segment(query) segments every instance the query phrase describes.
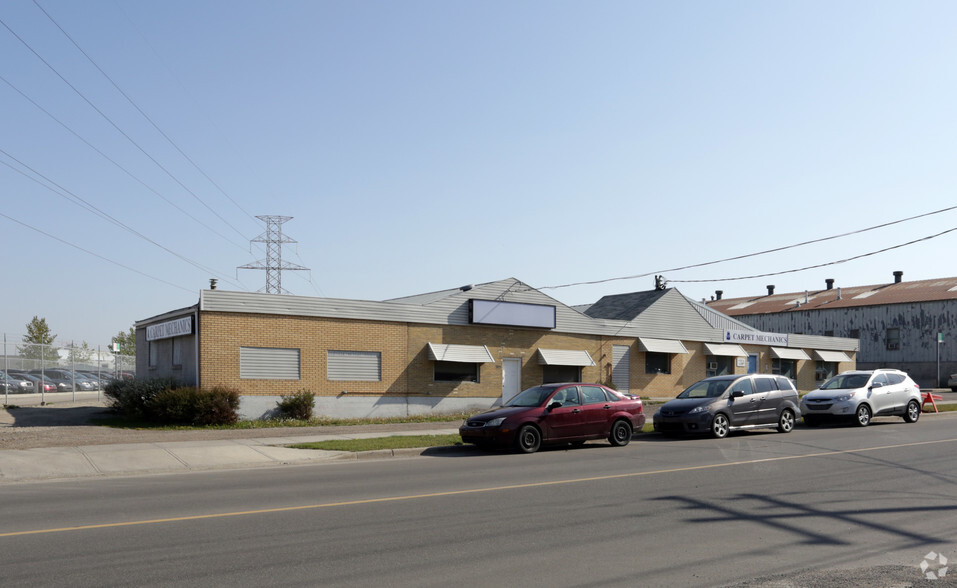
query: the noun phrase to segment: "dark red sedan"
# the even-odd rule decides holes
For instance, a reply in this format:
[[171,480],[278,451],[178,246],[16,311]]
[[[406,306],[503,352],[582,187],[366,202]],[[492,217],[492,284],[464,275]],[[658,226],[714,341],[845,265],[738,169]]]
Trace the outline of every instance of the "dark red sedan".
[[459,429],[463,442],[490,447],[514,447],[525,454],[535,452],[544,444],[568,443],[581,444],[590,439],[608,439],[613,446],[624,446],[630,442],[634,430],[642,427],[645,423],[642,402],[638,397],[623,394],[598,384],[572,383],[542,385],[524,390],[500,408],[469,417]]

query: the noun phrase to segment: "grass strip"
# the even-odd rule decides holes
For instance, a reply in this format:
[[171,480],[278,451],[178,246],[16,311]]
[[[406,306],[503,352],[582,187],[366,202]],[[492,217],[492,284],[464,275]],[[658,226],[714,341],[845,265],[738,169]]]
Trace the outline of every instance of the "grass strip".
[[381,450],[387,449],[423,448],[442,446],[459,446],[463,445],[461,438],[458,434],[450,434],[446,435],[410,435],[341,440],[333,440],[295,444],[287,446],[292,448],[334,451],[348,451],[352,452]]

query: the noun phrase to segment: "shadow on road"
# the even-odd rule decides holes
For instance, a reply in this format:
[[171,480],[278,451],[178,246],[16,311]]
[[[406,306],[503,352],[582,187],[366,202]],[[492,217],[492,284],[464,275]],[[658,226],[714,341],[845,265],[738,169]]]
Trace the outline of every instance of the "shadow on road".
[[108,417],[111,413],[109,408],[93,406],[69,407],[40,406],[38,407],[12,407],[0,412],[0,427],[36,427],[59,426],[88,426],[93,425],[93,419]]

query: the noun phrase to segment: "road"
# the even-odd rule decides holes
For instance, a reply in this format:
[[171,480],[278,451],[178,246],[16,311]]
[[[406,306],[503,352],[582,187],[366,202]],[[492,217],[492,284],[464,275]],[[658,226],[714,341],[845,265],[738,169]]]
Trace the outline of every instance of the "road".
[[[878,419],[867,429],[844,427],[799,428],[787,435],[769,431],[735,434],[726,439],[670,439],[644,434],[623,449],[594,443],[578,449],[547,450],[534,455],[462,453],[456,455],[219,472],[3,486],[0,502],[0,546],[3,586],[258,586],[262,585],[355,586],[465,586],[512,585],[591,586],[657,586],[774,585],[774,575],[816,574],[824,583],[799,585],[892,585],[890,573],[920,583],[919,565],[929,552],[957,556],[957,414],[927,415],[913,426],[896,419]],[[925,585],[944,586],[953,576]],[[851,569],[842,575],[825,571],[834,568]]]

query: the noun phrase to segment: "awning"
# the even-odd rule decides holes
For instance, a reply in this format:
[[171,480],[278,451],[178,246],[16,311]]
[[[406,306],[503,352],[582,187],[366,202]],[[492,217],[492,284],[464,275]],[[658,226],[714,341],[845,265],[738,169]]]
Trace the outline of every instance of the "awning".
[[677,340],[669,340],[638,337],[639,350],[646,352],[664,353],[673,354],[687,354],[688,352],[682,342]]
[[435,361],[444,361],[466,363],[494,363],[495,361],[490,352],[486,346],[445,344],[439,344],[427,343],[429,359]]
[[705,343],[704,346],[707,355],[720,356],[743,357],[748,357],[749,354],[739,345],[734,344]]
[[810,360],[810,357],[801,349],[787,348],[771,347],[770,350],[772,356],[779,359],[794,360]]
[[544,365],[555,365],[585,367],[596,365],[590,355],[586,351],[570,350],[550,350],[538,348],[539,360],[539,364]]
[[817,350],[813,351],[814,358],[821,361],[838,363],[843,362],[850,362],[851,358],[846,353],[839,351]]

